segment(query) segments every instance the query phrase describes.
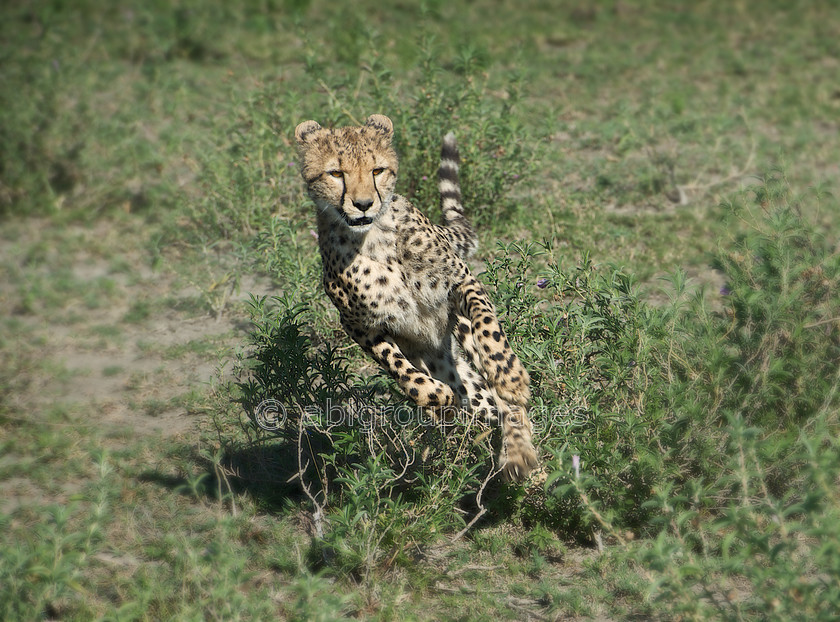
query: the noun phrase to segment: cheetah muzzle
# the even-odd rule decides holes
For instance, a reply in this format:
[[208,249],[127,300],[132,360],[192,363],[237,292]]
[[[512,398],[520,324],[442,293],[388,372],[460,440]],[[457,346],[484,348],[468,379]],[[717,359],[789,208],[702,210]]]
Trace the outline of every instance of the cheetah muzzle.
[[405,198],[394,193],[399,163],[392,144],[394,126],[388,116],[371,115],[363,126],[328,129],[311,120],[299,124],[295,133],[301,161],[301,173],[317,209],[318,242],[323,264],[323,282],[327,294],[339,312],[343,328],[375,361],[385,369],[416,404],[439,413],[464,412],[502,423],[501,471],[508,480],[522,481],[538,462],[526,409],[530,396],[528,373],[512,350],[484,288],[464,263],[477,247],[476,234],[464,214],[459,181],[459,157],[453,133],[445,135],[442,146],[439,185],[443,226],[433,224]]

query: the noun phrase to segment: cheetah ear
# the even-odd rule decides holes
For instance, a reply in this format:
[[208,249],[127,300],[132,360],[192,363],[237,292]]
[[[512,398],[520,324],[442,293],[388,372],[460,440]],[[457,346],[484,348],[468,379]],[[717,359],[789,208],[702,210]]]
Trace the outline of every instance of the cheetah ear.
[[300,123],[295,130],[295,136],[298,144],[303,145],[310,141],[318,130],[322,129],[320,125],[314,121],[311,120]]
[[390,140],[393,135],[393,123],[388,117],[380,114],[374,114],[369,116],[366,122],[366,126],[370,127],[382,133]]

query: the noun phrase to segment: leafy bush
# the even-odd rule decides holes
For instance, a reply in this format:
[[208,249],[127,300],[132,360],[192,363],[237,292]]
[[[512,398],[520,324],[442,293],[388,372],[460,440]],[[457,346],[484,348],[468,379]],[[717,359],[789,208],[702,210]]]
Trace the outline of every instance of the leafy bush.
[[726,205],[735,222],[746,226],[746,232],[735,237],[730,248],[721,248],[713,262],[727,278],[718,300],[723,309],[710,312],[699,297],[686,305],[676,304],[670,311],[674,329],[672,347],[662,364],[672,381],[671,392],[677,414],[671,442],[688,472],[708,474],[723,468],[732,425],[757,428],[766,441],[758,448],[770,488],[781,494],[795,483],[796,466],[802,461],[788,445],[836,404],[837,368],[840,357],[840,329],[838,325],[840,262],[832,248],[805,222],[783,178],[769,175],[761,185],[743,192]]
[[[463,498],[478,495],[492,468],[492,452],[486,441],[474,447],[474,440],[488,435],[466,424],[444,433],[405,399],[383,373],[368,379],[353,373],[332,344],[315,345],[307,327],[314,325],[312,310],[288,299],[253,300],[251,304],[254,320],[249,358],[244,359],[239,391],[246,418],[247,443],[253,446],[278,443],[302,457],[292,469],[312,478],[310,496],[314,504],[336,509],[327,519],[332,526],[315,552],[350,572],[371,567],[371,558],[382,554],[384,531],[421,541],[420,531],[439,532],[462,521],[454,510]],[[567,272],[552,260],[540,280],[534,276],[538,261],[552,246],[504,246],[483,277],[496,300],[502,321],[510,327],[510,339],[532,373],[534,395],[532,417],[547,466],[546,494],[535,488],[522,500],[530,519],[572,532],[596,526],[594,517],[609,524],[642,527],[648,513],[643,504],[667,473],[658,439],[664,412],[661,381],[652,359],[652,342],[643,330],[655,312],[640,302],[628,277],[616,269],[601,275],[589,260]],[[282,424],[270,436],[255,425],[264,416],[279,418]],[[572,476],[571,456],[580,456],[586,481]],[[590,508],[579,502],[579,485],[589,493]],[[368,533],[359,527],[362,517],[369,526],[381,525]],[[495,512],[508,512],[511,506],[495,506]],[[595,504],[604,515],[590,513]]]
[[834,619],[840,611],[840,555],[836,545],[838,534],[836,484],[840,475],[840,461],[837,450],[840,343],[840,297],[837,286],[840,270],[836,253],[802,217],[803,204],[793,198],[783,175],[766,175],[761,184],[743,191],[725,207],[746,230],[718,252],[714,261],[728,281],[720,293],[720,310],[710,311],[700,296],[683,305],[678,301],[669,310],[673,330],[663,368],[671,380],[668,395],[675,417],[667,436],[671,462],[680,466],[680,476],[661,489],[650,503],[660,514],[661,534],[644,556],[654,573],[658,592],[668,608],[683,615],[737,619],[758,614],[774,619]]
[[312,317],[308,308],[285,299],[252,299],[253,328],[250,354],[242,360],[235,391],[243,408],[242,435],[232,435],[228,422],[218,421],[234,474],[245,480],[266,482],[272,487],[294,478],[315,510],[314,541],[308,557],[315,568],[325,565],[346,574],[364,576],[380,567],[412,559],[419,546],[433,535],[464,524],[459,504],[466,496],[475,495],[492,464],[492,451],[488,443],[476,442],[476,432],[468,424],[443,430],[429,416],[399,395],[391,380],[382,375],[366,378],[350,371],[347,362],[330,343],[316,347],[307,329]]
[[[538,433],[538,443],[548,460],[545,492],[530,500],[541,508],[533,518],[578,534],[600,529],[598,521],[626,527],[642,527],[649,513],[642,506],[656,483],[667,476],[664,451],[659,443],[663,420],[667,413],[662,397],[663,383],[656,359],[658,311],[642,303],[630,277],[617,268],[598,269],[586,255],[578,266],[565,269],[551,242],[540,245],[503,245],[500,256],[489,263],[485,279],[497,302],[497,307],[510,332],[510,338],[531,374],[534,397],[531,416]],[[588,494],[590,508],[583,506],[579,493],[583,490]],[[572,467],[573,456],[579,473]]]
[[381,110],[395,122],[397,150],[402,161],[397,191],[406,196],[433,219],[439,218],[439,195],[437,177],[442,137],[449,131],[456,132],[462,163],[460,175],[464,202],[470,218],[479,226],[487,226],[510,217],[515,205],[508,194],[518,180],[527,178],[535,168],[533,147],[526,153],[522,144],[535,142],[512,113],[519,101],[520,85],[518,76],[512,74],[503,97],[494,97],[489,91],[488,79],[479,72],[480,64],[474,56],[475,52],[465,47],[459,60],[462,71],[454,76],[440,71],[439,51],[429,37],[420,42],[419,78],[413,91],[404,92],[391,74],[375,64],[371,69],[371,98],[368,104],[370,110]]

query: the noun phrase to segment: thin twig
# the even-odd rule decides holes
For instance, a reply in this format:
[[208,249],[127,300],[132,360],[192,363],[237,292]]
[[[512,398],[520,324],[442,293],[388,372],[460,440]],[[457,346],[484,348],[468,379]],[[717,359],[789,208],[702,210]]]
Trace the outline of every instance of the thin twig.
[[490,480],[498,474],[501,470],[500,468],[496,468],[495,461],[495,457],[490,457],[494,464],[488,475],[481,484],[476,496],[476,503],[480,510],[467,525],[452,538],[451,542],[454,543],[464,536],[481,517],[486,513],[487,509],[486,507],[482,505],[482,496],[486,487]]
[[232,513],[235,518],[238,514],[233,491],[225,470],[218,461],[214,460],[213,465],[215,474],[217,478],[219,499],[222,504],[224,503],[224,496],[222,493],[222,485],[223,481],[230,499]]
[[322,538],[324,534],[323,523],[324,512],[322,506],[311,493],[309,485],[306,481],[304,475],[305,470],[309,463],[304,466],[303,459],[302,441],[304,434],[304,427],[305,417],[301,408],[298,427],[298,470],[297,477],[300,479],[301,487],[306,495],[312,503],[315,509],[312,516],[315,527],[316,536]]
[[480,510],[472,520],[460,531],[452,538],[451,542],[454,543],[456,542],[468,532],[471,528],[486,512],[487,508],[482,506]]
[[827,324],[834,322],[840,322],[840,317],[834,317],[815,322],[810,324],[805,325],[804,328],[808,329],[817,327],[822,325]]

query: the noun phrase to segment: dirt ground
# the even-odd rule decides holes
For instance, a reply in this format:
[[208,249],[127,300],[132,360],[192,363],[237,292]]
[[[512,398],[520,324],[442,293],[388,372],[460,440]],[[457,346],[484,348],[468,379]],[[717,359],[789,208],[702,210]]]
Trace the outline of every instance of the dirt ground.
[[[204,301],[200,286],[185,281],[183,269],[164,261],[154,267],[149,252],[123,232],[105,222],[92,227],[77,225],[59,229],[43,220],[14,221],[0,236],[0,305],[4,315],[0,346],[3,360],[0,393],[8,420],[41,421],[50,426],[95,426],[107,444],[115,448],[136,437],[165,438],[192,434],[201,416],[194,407],[212,382],[224,374],[236,348],[243,344],[248,326],[244,303],[250,293],[271,294],[269,283],[245,276],[217,314]],[[20,477],[0,481],[0,511],[9,512],[36,493]]]

